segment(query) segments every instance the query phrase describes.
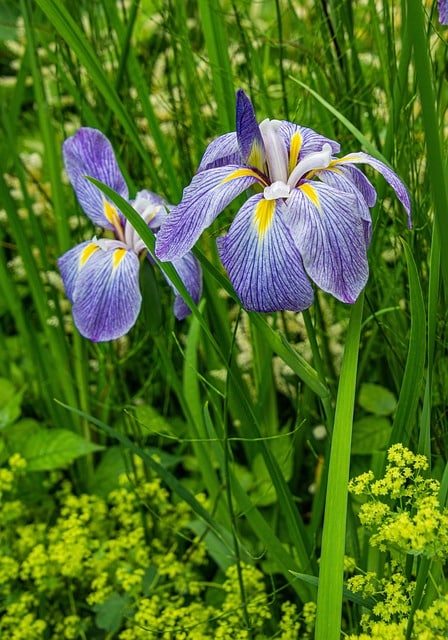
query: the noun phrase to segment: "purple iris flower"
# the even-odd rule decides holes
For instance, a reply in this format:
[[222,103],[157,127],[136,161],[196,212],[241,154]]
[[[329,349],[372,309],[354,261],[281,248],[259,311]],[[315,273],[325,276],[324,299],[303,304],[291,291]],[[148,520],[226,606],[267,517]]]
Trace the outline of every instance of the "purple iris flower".
[[[58,263],[68,298],[72,304],[72,311],[75,324],[82,335],[93,341],[109,341],[125,335],[136,322],[141,306],[142,299],[139,284],[140,257],[148,250],[132,226],[121,213],[86,176],[95,178],[113,189],[121,196],[130,202],[152,230],[157,233],[170,207],[160,196],[146,190],[139,192],[134,200],[129,200],[128,188],[118,165],[111,143],[101,132],[93,128],[83,127],[63,143],[63,156],[66,172],[84,211],[94,224],[108,231],[111,237],[97,238],[82,243],[69,250],[59,258]],[[197,303],[201,293],[202,276],[199,264],[191,252],[187,252],[172,262],[192,297]],[[191,311],[170,281],[168,281],[175,294],[174,313],[178,320],[185,318]]]
[[170,211],[157,236],[156,255],[161,260],[178,259],[189,251],[201,234],[230,202],[250,187],[255,187],[255,191],[238,211],[226,235],[217,240],[220,258],[245,309],[263,312],[282,310],[300,311],[311,305],[313,298],[312,280],[322,289],[345,302],[354,303],[368,279],[367,249],[371,238],[371,217],[369,208],[376,203],[376,191],[364,174],[355,165],[359,163],[369,164],[385,177],[410,216],[410,199],[405,186],[389,167],[366,153],[352,153],[338,159],[339,144],[307,128],[285,121],[266,119],[258,125],[251,100],[239,89],[236,104],[236,132],[228,133],[214,140],[206,150],[197,173],[184,191],[182,201]]
[[441,24],[448,25],[448,0],[439,0],[438,4],[439,20]]

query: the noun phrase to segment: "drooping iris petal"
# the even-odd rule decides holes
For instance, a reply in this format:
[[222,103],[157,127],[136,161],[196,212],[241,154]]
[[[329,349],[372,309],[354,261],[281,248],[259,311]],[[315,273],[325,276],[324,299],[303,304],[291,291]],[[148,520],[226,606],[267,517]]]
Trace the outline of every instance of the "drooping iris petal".
[[394,190],[397,197],[403,205],[408,215],[408,226],[410,229],[412,225],[410,213],[411,209],[411,204],[409,194],[406,188],[395,172],[382,162],[373,157],[363,152],[358,152],[349,154],[337,160],[337,164],[335,166],[346,164],[354,164],[363,163],[371,166],[381,174]]
[[[172,263],[183,282],[185,286],[195,303],[198,304],[202,291],[202,275],[201,268],[197,259],[190,251],[182,257],[172,262]],[[175,293],[174,310],[174,315],[178,320],[182,320],[192,312],[189,307],[170,280],[167,277],[167,282]]]
[[256,174],[249,168],[233,165],[229,165],[200,172],[194,176],[189,186],[185,188],[181,202],[171,210],[157,235],[156,248],[156,255],[160,260],[170,261],[183,256],[189,251],[204,230],[211,225],[218,214],[234,199],[253,184],[259,180]]
[[102,241],[105,249],[100,247],[94,252],[80,269],[75,282],[72,303],[72,311],[75,324],[81,334],[92,341],[109,341],[125,335],[135,323],[141,307],[141,296],[139,288],[139,261],[137,256],[133,251],[129,251],[122,243],[114,242],[108,246],[106,241]]
[[73,295],[82,260],[82,256],[84,255],[84,261],[88,260],[88,254],[93,253],[96,249],[95,243],[91,241],[86,241],[74,247],[63,254],[58,260],[58,265],[63,282],[68,301],[73,302]]
[[354,165],[344,164],[339,164],[337,158],[335,161],[336,165],[332,165],[327,169],[317,173],[319,177],[326,176],[331,174],[337,177],[341,175],[345,177],[346,181],[352,184],[361,194],[369,208],[374,206],[377,198],[377,194],[375,189],[363,172]]
[[341,199],[341,193],[322,183],[307,181],[292,192],[288,200],[289,217],[288,222],[296,245],[302,257],[305,269],[309,276],[320,288],[345,302],[352,303],[356,300],[366,283],[368,276],[365,235],[363,221],[356,208],[357,204],[356,198],[348,193],[344,193]]
[[128,199],[128,189],[126,183],[117,163],[111,143],[100,131],[87,127],[82,127],[71,137],[63,142],[63,157],[65,169],[77,196],[78,200],[84,211],[94,224],[109,229],[113,230],[114,226],[104,213],[104,197],[101,191],[84,176],[90,176],[104,183],[113,189],[124,198]]
[[236,134],[234,131],[223,135],[212,141],[208,146],[201,160],[198,170],[198,172],[208,169],[225,166],[231,164],[240,164],[242,163],[240,151]]
[[[356,208],[363,221],[365,235],[366,245],[369,246],[372,233],[372,228],[371,215],[369,207],[375,203],[376,197],[376,193],[372,186],[361,172],[355,166],[344,166],[343,168],[338,166],[333,169],[323,170],[317,173],[318,177],[324,182],[336,190],[340,191],[340,198],[344,199],[344,193],[350,193],[356,198],[357,204]],[[357,181],[350,179],[350,174],[355,171],[354,175],[357,179]],[[367,187],[371,187],[373,194]],[[357,185],[364,189],[361,191]],[[361,175],[364,180],[366,181],[361,181]],[[370,205],[366,200],[367,197]]]
[[265,158],[265,148],[259,125],[258,124],[251,101],[242,90],[238,90],[236,96],[236,134],[243,164],[252,166],[262,170]]
[[313,299],[313,290],[304,271],[300,254],[283,219],[282,201],[266,200],[260,193],[249,198],[237,214],[226,236],[217,239],[220,257],[232,283],[245,309],[263,312],[270,312],[278,310],[288,310],[299,311],[311,306]]

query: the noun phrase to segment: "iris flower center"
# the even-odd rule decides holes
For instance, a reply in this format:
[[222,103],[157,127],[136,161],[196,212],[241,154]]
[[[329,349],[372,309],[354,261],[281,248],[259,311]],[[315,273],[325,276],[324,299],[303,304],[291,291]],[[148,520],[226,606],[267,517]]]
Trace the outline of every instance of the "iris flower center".
[[282,121],[265,119],[259,126],[265,149],[267,170],[271,183],[264,190],[264,197],[268,200],[274,200],[280,198],[287,198],[291,191],[308,172],[315,170],[324,169],[330,165],[332,154],[331,145],[325,142],[320,151],[310,153],[300,160],[289,174],[289,161],[287,148],[284,140],[278,131]]

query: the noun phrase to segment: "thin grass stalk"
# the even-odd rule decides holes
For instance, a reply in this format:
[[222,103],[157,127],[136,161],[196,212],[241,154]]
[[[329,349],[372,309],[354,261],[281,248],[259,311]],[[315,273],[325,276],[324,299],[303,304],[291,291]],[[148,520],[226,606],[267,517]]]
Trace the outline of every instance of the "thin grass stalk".
[[[292,575],[297,572],[298,562],[295,556],[288,553],[287,548],[283,542],[281,542],[263,514],[253,502],[239,481],[233,470],[230,466],[228,472],[228,478],[232,488],[233,497],[241,512],[245,517],[255,535],[263,545],[268,555],[272,558],[298,595],[302,602],[309,601],[313,591],[296,580],[292,580]],[[222,469],[225,464],[224,458],[223,435],[224,428],[221,424],[219,434],[207,413],[207,421],[210,437],[216,445],[214,449],[219,464]]]
[[[262,455],[276,491],[280,508],[284,516],[286,525],[291,541],[294,545],[303,568],[315,570],[316,566],[315,560],[311,555],[311,546],[305,526],[299,513],[293,497],[276,460],[262,435],[259,422],[239,377],[232,368],[228,368],[228,360],[213,336],[197,306],[191,297],[173,265],[155,260],[159,267],[168,277],[190,307],[193,315],[197,318],[206,336],[228,373],[232,391],[235,395],[236,405],[239,409],[239,418],[246,431],[245,436],[256,443]],[[142,238],[151,254],[154,255],[155,237],[141,217],[130,204],[109,187],[95,179],[89,178],[92,182],[116,204]],[[252,318],[258,320],[263,327],[263,321],[259,314],[251,314]],[[301,360],[296,353],[295,361]],[[310,370],[317,376],[312,368],[308,366]],[[268,336],[277,334],[272,331]]]
[[410,299],[410,311],[411,319],[408,352],[391,436],[390,443],[403,442],[407,447],[413,428],[416,423],[416,414],[423,382],[426,351],[426,314],[422,290],[415,261],[407,244],[402,241],[408,268]]
[[212,461],[206,450],[206,444],[203,435],[199,429],[194,416],[191,412],[190,407],[190,403],[186,398],[183,392],[183,387],[182,383],[179,379],[171,358],[166,348],[164,340],[162,336],[157,335],[153,337],[155,343],[168,379],[172,388],[175,393],[187,422],[190,433],[192,437],[191,442],[201,470],[201,473],[210,496],[216,496],[219,491],[219,481],[213,467]]
[[65,204],[60,177],[61,171],[60,156],[56,147],[56,137],[52,125],[53,121],[51,116],[48,98],[46,94],[37,57],[37,44],[32,22],[31,3],[27,0],[20,0],[20,4],[24,21],[28,45],[27,50],[33,81],[33,89],[36,102],[40,133],[43,141],[45,156],[45,160],[51,186],[51,197],[55,214],[56,228],[59,250],[64,251],[70,247],[70,231],[64,214]]
[[[229,48],[223,11],[218,0],[198,0],[199,12],[213,79],[213,92],[216,99],[220,128],[226,132],[234,129],[235,100],[231,66],[229,56]],[[184,0],[176,0],[181,2]]]
[[352,427],[357,375],[357,367],[359,351],[364,298],[362,293],[352,309],[340,375],[328,471],[328,479],[322,541],[317,602],[315,640],[339,640],[340,636],[343,592],[343,580],[348,491]]
[[427,345],[426,382],[420,423],[418,449],[419,453],[425,455],[430,462],[431,460],[431,423],[433,392],[433,372],[436,341],[436,329],[438,314],[438,309],[440,285],[440,245],[438,233],[438,228],[434,223],[431,247],[428,299]]
[[[54,0],[37,0],[37,2],[46,15],[50,22],[76,56],[98,90],[102,95],[106,103],[122,126],[130,142],[139,154],[155,185],[160,185],[160,180],[149,156],[142,142],[141,137],[134,121],[117,94],[109,78],[105,73],[95,52],[83,33],[64,6]],[[173,172],[171,162],[165,163],[171,156],[166,152],[160,155],[162,162],[165,161],[164,169],[169,177]],[[129,56],[129,62],[132,73],[139,74],[139,68],[135,61],[131,50]],[[154,140],[157,132],[157,121],[155,117],[150,123]],[[139,75],[135,75],[136,85],[139,91]],[[162,146],[161,140],[156,139],[156,144]],[[151,103],[147,99],[146,108]],[[147,118],[148,112],[144,109]]]
[[445,292],[448,293],[448,181],[446,175],[446,164],[443,149],[443,142],[440,124],[437,112],[437,103],[436,94],[433,82],[434,75],[431,64],[424,8],[423,3],[418,0],[407,0],[407,16],[405,20],[409,35],[414,47],[414,63],[416,71],[417,83],[422,110],[422,118],[424,129],[433,206],[440,239],[441,257],[441,269]]

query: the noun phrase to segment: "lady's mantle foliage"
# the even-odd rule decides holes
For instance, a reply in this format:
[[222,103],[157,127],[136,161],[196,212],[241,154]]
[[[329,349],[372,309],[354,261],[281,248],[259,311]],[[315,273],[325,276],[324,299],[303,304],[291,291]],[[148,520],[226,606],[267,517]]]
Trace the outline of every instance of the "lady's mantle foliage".
[[162,260],[179,259],[189,251],[201,234],[233,199],[253,185],[257,193],[250,196],[237,214],[225,236],[218,239],[219,254],[245,309],[266,312],[281,310],[301,311],[312,304],[313,292],[309,278],[325,291],[345,302],[354,302],[366,283],[368,276],[367,250],[371,236],[370,208],[376,203],[376,192],[371,183],[355,165],[359,163],[369,164],[383,175],[392,187],[410,217],[410,200],[406,188],[394,172],[383,163],[365,153],[352,153],[338,159],[339,144],[307,128],[285,121],[266,119],[258,125],[252,104],[244,92],[237,91],[236,117],[236,132],[228,133],[214,140],[206,150],[197,173],[184,192],[182,201],[172,209],[163,224],[157,237],[156,256]]
[[[142,301],[139,285],[140,256],[146,252],[146,247],[131,225],[121,213],[86,176],[95,178],[113,189],[125,199],[129,200],[128,188],[117,163],[113,149],[108,139],[98,130],[85,127],[80,129],[63,143],[63,155],[66,172],[84,211],[93,223],[109,232],[110,237],[83,242],[61,256],[58,262],[67,295],[72,304],[74,322],[81,334],[93,341],[106,341],[125,335],[135,323],[139,313]],[[156,234],[167,214],[168,205],[160,196],[145,190],[138,193],[134,201],[129,201]],[[190,252],[172,262],[196,303],[201,294],[201,270],[196,260]],[[180,320],[191,312],[172,284],[168,281],[175,293],[174,314]]]

